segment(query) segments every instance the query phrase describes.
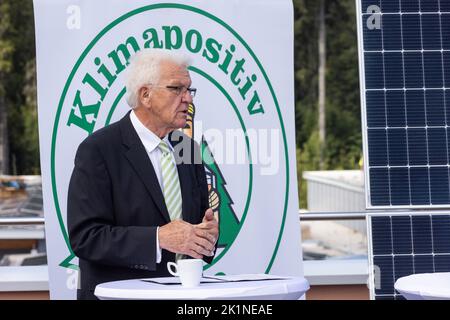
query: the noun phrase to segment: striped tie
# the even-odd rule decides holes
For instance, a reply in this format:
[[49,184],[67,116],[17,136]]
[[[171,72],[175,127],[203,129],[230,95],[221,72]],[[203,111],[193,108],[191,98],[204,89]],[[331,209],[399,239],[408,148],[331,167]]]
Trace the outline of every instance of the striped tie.
[[161,141],[158,147],[162,154],[160,161],[161,167],[162,178],[163,186],[163,192],[167,209],[170,217],[171,221],[182,218],[182,200],[178,174],[175,164],[172,160],[171,151],[165,141]]

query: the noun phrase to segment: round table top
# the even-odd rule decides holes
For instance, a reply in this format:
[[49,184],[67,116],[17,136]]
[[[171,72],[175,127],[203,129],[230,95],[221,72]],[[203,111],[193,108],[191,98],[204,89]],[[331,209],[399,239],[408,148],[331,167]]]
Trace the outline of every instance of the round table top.
[[[241,299],[250,300],[254,299],[269,300],[289,300],[300,299],[309,288],[307,280],[302,277],[294,277],[283,279],[234,282],[224,282],[202,283],[197,287],[191,288],[187,288],[183,287],[179,284],[163,284],[148,282],[143,279],[139,279],[116,281],[104,283],[97,285],[94,294],[100,299],[168,299],[172,300],[183,299]],[[159,280],[163,281],[171,278],[156,278],[147,280]]]
[[445,273],[429,273],[415,274],[399,278],[396,282],[394,287],[398,291],[407,299],[414,300],[427,300],[450,299],[450,271]]

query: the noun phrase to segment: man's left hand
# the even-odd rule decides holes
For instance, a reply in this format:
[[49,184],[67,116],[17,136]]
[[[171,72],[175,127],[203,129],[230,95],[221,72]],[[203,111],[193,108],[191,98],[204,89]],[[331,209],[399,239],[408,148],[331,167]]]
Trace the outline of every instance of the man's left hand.
[[201,223],[195,226],[197,232],[201,233],[203,238],[207,237],[210,242],[214,244],[217,242],[218,238],[219,228],[218,223],[214,216],[212,209],[211,210],[210,208],[206,210],[205,215]]

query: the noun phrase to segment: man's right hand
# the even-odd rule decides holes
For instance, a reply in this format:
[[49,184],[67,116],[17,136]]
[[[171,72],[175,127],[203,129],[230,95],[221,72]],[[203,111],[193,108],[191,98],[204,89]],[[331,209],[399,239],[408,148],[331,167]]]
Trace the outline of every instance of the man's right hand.
[[201,259],[205,256],[210,256],[215,247],[215,240],[206,232],[189,223],[182,220],[175,220],[159,228],[159,243],[161,248],[176,253],[188,255],[192,257]]

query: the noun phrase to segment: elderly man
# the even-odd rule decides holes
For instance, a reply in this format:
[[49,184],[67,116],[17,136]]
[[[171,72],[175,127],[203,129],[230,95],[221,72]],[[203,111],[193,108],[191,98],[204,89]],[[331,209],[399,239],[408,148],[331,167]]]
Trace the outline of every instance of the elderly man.
[[127,101],[132,109],[120,121],[95,132],[80,144],[75,159],[75,165],[70,182],[68,196],[68,229],[72,249],[79,258],[80,276],[80,286],[77,299],[91,299],[96,285],[103,282],[126,279],[168,276],[167,261],[174,261],[183,255],[194,258],[201,258],[208,263],[212,262],[218,237],[218,224],[208,204],[207,183],[198,145],[178,130],[186,125],[187,110],[197,90],[191,87],[191,79],[187,69],[188,63],[186,58],[166,50],[146,49],[139,52],[132,58],[127,70],[126,85],[128,95]]

